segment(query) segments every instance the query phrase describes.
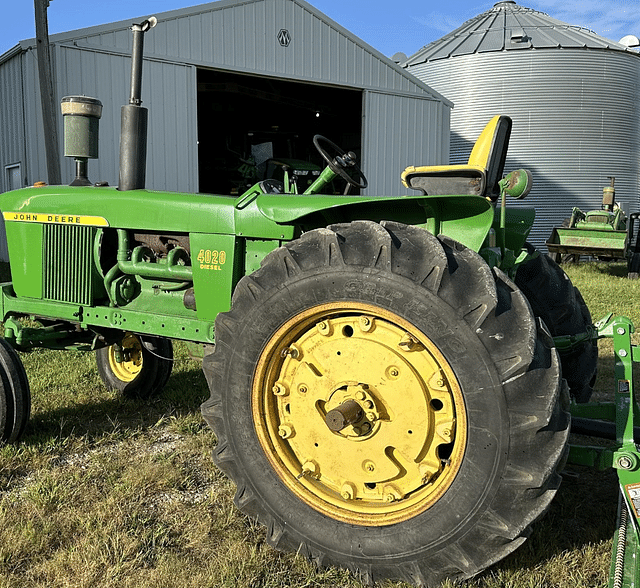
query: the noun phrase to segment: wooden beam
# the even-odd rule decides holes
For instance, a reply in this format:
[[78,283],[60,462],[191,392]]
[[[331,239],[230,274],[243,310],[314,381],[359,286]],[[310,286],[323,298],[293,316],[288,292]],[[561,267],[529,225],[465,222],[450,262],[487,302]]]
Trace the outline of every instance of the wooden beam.
[[35,10],[36,45],[41,103],[44,132],[44,138],[48,180],[48,184],[61,185],[60,157],[56,119],[57,112],[52,73],[50,47],[48,31],[47,9],[49,5],[49,0],[34,0]]

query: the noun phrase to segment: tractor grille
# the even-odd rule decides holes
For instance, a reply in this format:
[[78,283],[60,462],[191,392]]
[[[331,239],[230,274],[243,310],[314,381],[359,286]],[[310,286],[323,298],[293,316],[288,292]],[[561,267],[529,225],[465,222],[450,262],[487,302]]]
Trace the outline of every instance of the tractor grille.
[[92,250],[95,227],[68,225],[45,224],[44,228],[43,243],[43,295],[45,299],[84,305],[91,305],[92,299],[94,274],[93,269]]
[[600,223],[601,223],[605,224],[609,222],[610,218],[608,215],[590,215],[589,218],[589,222]]

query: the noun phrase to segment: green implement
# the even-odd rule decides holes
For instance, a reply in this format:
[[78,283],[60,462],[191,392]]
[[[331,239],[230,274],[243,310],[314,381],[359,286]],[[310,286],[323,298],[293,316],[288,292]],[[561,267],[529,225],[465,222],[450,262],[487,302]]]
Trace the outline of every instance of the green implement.
[[561,227],[554,228],[546,244],[550,254],[557,263],[565,261],[578,261],[581,256],[593,257],[603,261],[627,260],[629,279],[637,279],[640,268],[640,234],[637,221],[640,216],[637,212],[627,216],[615,201],[615,178],[611,177],[611,184],[603,189],[603,209],[584,212],[577,208],[573,209],[571,217],[565,220]]
[[640,413],[634,389],[633,374],[633,364],[640,362],[640,348],[630,342],[634,326],[628,318],[609,315],[595,325],[596,329],[590,333],[592,337],[613,339],[615,359],[615,394],[613,404],[573,405],[574,426],[573,430],[578,433],[615,439],[616,445],[611,448],[576,446],[571,447],[569,462],[604,469],[614,467],[617,471],[620,489],[616,531],[614,537],[609,588],[619,588],[637,586],[640,578],[640,452],[635,442],[637,431],[636,426]]

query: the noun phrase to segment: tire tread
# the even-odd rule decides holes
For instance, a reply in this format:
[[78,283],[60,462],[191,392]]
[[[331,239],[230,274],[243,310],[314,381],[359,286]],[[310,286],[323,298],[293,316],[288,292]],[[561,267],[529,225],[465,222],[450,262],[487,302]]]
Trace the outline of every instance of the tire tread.
[[[216,351],[204,359],[203,368],[211,393],[210,399],[202,405],[202,414],[219,437],[213,460],[238,484],[235,501],[243,511],[256,517],[268,528],[267,541],[276,548],[303,551],[319,565],[343,565],[369,583],[387,578],[401,578],[417,585],[437,585],[446,578],[461,580],[470,578],[516,549],[528,536],[531,526],[547,509],[557,490],[560,478],[557,472],[564,464],[569,426],[558,356],[548,332],[534,318],[527,298],[509,278],[498,270],[492,271],[478,254],[445,237],[438,238],[420,228],[391,222],[354,221],[308,232],[268,255],[255,273],[241,280],[235,292],[232,311],[218,316],[216,323]],[[227,372],[238,367],[223,359],[230,338],[242,337],[243,333],[229,327],[272,289],[285,287],[287,272],[281,260],[290,256],[304,274],[321,276],[327,266],[360,267],[365,275],[381,271],[390,272],[425,288],[458,311],[461,317],[473,328],[497,367],[504,392],[511,435],[504,474],[495,494],[470,531],[447,546],[446,552],[422,553],[399,563],[357,558],[358,546],[352,546],[354,561],[345,561],[297,539],[289,525],[279,525],[271,513],[263,508],[259,497],[247,489],[243,473],[237,471],[235,449],[227,443],[226,423],[217,412],[224,409],[222,393]],[[248,283],[259,285],[249,292]]]

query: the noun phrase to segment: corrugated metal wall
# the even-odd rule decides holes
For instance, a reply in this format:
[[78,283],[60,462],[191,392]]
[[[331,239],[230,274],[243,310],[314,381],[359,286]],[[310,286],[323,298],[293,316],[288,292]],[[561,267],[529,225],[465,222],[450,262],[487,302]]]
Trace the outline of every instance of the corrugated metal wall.
[[[197,120],[195,67],[186,64],[161,62],[145,59],[143,67],[142,104],[149,109],[149,123],[147,169],[147,189],[193,192],[198,191],[197,168]],[[120,108],[129,100],[131,59],[127,56],[63,45],[56,48],[56,71],[60,95],[85,95],[97,98],[103,103],[103,113],[100,122],[100,158],[89,162],[89,176],[92,181],[106,181],[117,186],[119,173]],[[73,161],[67,158],[63,170],[63,181],[72,180],[75,173]]]
[[[302,0],[227,0],[158,15],[158,25],[145,36],[143,103],[150,111],[149,149],[147,163],[147,188],[191,192],[198,191],[197,102],[196,72],[199,67],[364,90],[363,128],[363,169],[370,182],[368,194],[405,194],[399,175],[406,165],[444,163],[448,159],[450,102]],[[89,179],[117,184],[121,105],[129,100],[131,36],[129,21],[51,36],[57,102],[66,95],[83,94],[100,99],[104,107],[100,127],[100,159],[89,161]],[[35,47],[22,51],[23,96],[12,96],[10,102],[24,102],[26,143],[22,148],[26,155],[28,183],[47,177],[42,128]],[[74,178],[74,162],[65,159],[62,165],[63,183]],[[292,40],[287,47],[278,43],[278,32],[286,28]],[[62,144],[62,115],[59,116],[59,136]],[[0,73],[9,65],[1,63]]]
[[[193,192],[198,191],[197,170],[196,68],[188,65],[144,60],[143,105],[150,109],[147,173],[147,185],[148,189]],[[97,98],[103,103],[103,113],[100,122],[99,159],[89,161],[89,178],[93,181],[106,181],[117,186],[119,174],[120,109],[129,99],[131,61],[129,56],[58,45],[54,51],[54,72],[57,101],[67,95],[83,95]],[[36,53],[30,49],[22,55],[23,67],[24,100],[19,96],[12,96],[2,104],[24,109],[24,127],[19,134],[22,149],[25,153],[25,179],[29,185],[47,178],[42,123]],[[71,182],[75,176],[75,164],[70,158],[62,158],[62,182]],[[59,113],[58,128],[61,155],[63,152],[63,118]],[[0,68],[0,75],[7,69],[4,63]]]
[[[0,193],[9,189],[6,170],[7,166],[19,165],[23,183],[27,175],[27,161],[25,155],[25,128],[23,78],[23,55],[19,53],[0,66],[0,127],[1,131],[0,136]],[[0,260],[4,261],[8,260],[8,253],[4,229],[4,221],[0,215]]]
[[7,190],[5,169],[7,165],[21,164],[24,178],[25,151],[22,64],[22,55],[18,54],[5,63],[0,69],[0,128],[4,130],[0,135],[0,172],[2,176],[0,180],[0,191]]
[[[302,0],[253,0],[245,2],[229,0],[159,15],[159,24],[145,39],[145,54],[149,57],[177,59],[190,64],[262,75],[273,75],[290,79],[425,95],[431,94],[413,80],[400,68],[329,19]],[[131,35],[126,25],[116,30],[88,29],[92,33],[74,38],[74,42],[80,46],[95,46],[129,52],[131,44]],[[287,47],[280,46],[276,35],[283,29],[289,30],[291,41]]]
[[412,67],[411,72],[455,102],[451,123],[451,150],[453,163],[465,161],[477,136],[487,121],[495,114],[508,114],[514,122],[506,170],[525,167],[534,172],[534,189],[524,202],[510,205],[534,206],[538,212],[531,240],[539,247],[545,242],[553,228],[569,216],[574,205],[586,210],[601,208],[602,188],[610,183],[606,176],[615,176],[617,197],[629,213],[640,210],[640,124],[638,101],[640,86],[640,61],[636,56],[619,51],[576,49],[544,50],[474,54],[429,62]]
[[[24,103],[25,121],[24,126],[27,176],[26,174],[26,184],[31,185],[37,181],[47,181],[47,171],[42,114],[37,63],[36,48],[31,48],[24,53],[23,81],[24,85]],[[61,142],[62,121],[58,120],[58,135]],[[62,155],[62,147],[59,151]],[[58,84],[55,82],[56,90]]]
[[[369,180],[368,194],[406,194],[400,182],[398,169],[419,161],[427,165],[447,162],[448,136],[450,102],[422,85],[374,49],[366,46],[343,28],[325,18],[310,5],[300,0],[254,0],[247,2],[231,0],[159,15],[159,24],[145,38],[145,54],[152,63],[162,62],[163,68],[176,61],[194,66],[340,86],[380,91],[388,100],[366,102],[370,115],[363,110],[363,144],[364,170]],[[127,55],[130,51],[131,35],[127,26],[118,27],[117,23],[110,29],[99,27],[89,30],[90,34],[74,36],[74,46]],[[152,96],[148,104],[152,117],[164,117],[168,125],[175,125],[172,107],[165,108],[156,100],[160,115],[155,110]],[[291,42],[287,48],[278,44],[277,35],[282,28],[290,32]],[[429,122],[428,130],[414,132],[414,125],[424,120]],[[178,182],[180,191],[198,190],[196,185],[192,188]],[[198,164],[189,151],[192,169]],[[143,90],[149,87],[144,77]],[[156,90],[155,74],[151,83]],[[180,156],[186,150],[178,147]],[[392,166],[388,161],[401,161]]]
[[[409,165],[423,165],[446,164],[449,159],[449,143],[446,132],[439,143],[434,143],[433,138],[442,135],[443,129],[449,128],[449,109],[436,108],[432,100],[419,100],[412,97],[401,96],[369,91],[364,93],[364,129],[363,144],[367,146],[363,154],[362,168],[368,177],[377,178],[374,192],[370,190],[369,194],[417,194],[412,190],[408,190],[401,185],[400,174]],[[423,161],[423,157],[428,157],[430,161]]]

